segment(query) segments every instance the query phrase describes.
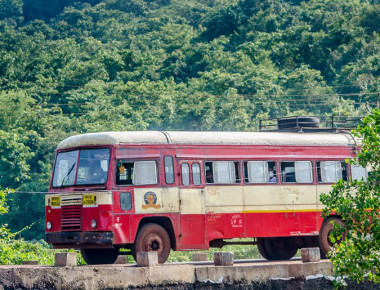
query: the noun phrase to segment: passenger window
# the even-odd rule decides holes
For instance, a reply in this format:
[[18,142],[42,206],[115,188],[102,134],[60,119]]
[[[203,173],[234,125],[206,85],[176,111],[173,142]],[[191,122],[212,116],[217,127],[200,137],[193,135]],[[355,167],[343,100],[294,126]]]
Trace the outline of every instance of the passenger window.
[[282,162],[281,165],[282,182],[285,183],[312,183],[313,181],[312,168],[312,163],[309,161],[298,161],[294,162]]
[[238,162],[230,161],[217,161],[213,162],[206,162],[205,164],[206,182],[209,183],[228,184],[237,183],[239,175]]
[[334,183],[341,179],[346,180],[347,180],[347,165],[345,162],[341,161],[322,161],[316,163],[317,170],[317,174],[318,182],[323,183]]
[[367,180],[367,176],[368,176],[366,168],[365,168],[358,164],[359,165],[351,165],[351,170],[352,180],[362,180],[362,178],[365,182]]
[[192,170],[193,184],[196,185],[200,185],[201,183],[201,175],[200,164],[198,163],[193,163],[192,166]]
[[134,163],[132,162],[122,162],[122,161],[118,163],[117,171],[116,184],[119,185],[132,185],[133,183],[133,179]]
[[295,163],[293,162],[282,162],[281,164],[281,168],[282,182],[285,183],[294,183],[296,182],[295,175]]
[[142,185],[157,184],[158,182],[157,173],[156,162],[154,161],[138,161],[140,162],[135,162],[134,167],[133,185]]
[[268,166],[267,162],[263,161],[249,161],[247,165],[248,175],[248,182],[251,183],[265,183],[269,181],[268,170]]
[[244,163],[244,169],[246,173],[245,176],[245,182],[248,183],[277,183],[277,176],[276,163],[272,161],[268,162],[269,161],[249,161]]
[[167,184],[173,184],[174,182],[174,172],[173,157],[171,156],[165,156],[164,158],[165,176],[165,180]]
[[157,184],[158,182],[157,166],[155,161],[148,161],[126,162],[120,161],[118,164],[116,182],[116,184],[121,185],[142,185]]
[[213,169],[212,162],[205,162],[205,171],[206,179],[206,183],[210,184],[214,183],[213,173]]
[[188,163],[182,163],[181,167],[182,179],[182,184],[185,186],[189,186],[190,184],[190,168]]
[[132,201],[130,192],[122,192],[120,195],[120,208],[125,211],[132,209]]
[[296,182],[299,183],[312,183],[313,181],[312,167],[312,163],[309,161],[299,161],[295,162],[295,174]]

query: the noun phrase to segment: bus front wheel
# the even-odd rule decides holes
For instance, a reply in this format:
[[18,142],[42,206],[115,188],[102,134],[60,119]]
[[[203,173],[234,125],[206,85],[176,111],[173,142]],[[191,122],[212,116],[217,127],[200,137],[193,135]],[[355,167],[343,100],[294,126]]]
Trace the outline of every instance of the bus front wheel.
[[132,248],[132,256],[136,261],[136,256],[138,252],[142,252],[157,251],[158,259],[158,263],[164,263],[167,259],[169,255],[171,246],[170,242],[170,238],[166,230],[162,226],[153,223],[149,223],[142,226],[139,231],[136,238],[135,242]]
[[293,238],[283,237],[279,238],[262,238],[258,239],[257,243],[259,252],[265,259],[270,260],[288,260],[292,258],[297,252],[298,248]]
[[107,264],[113,264],[116,260],[118,256],[119,253],[118,249],[81,249],[81,253],[84,260],[88,265]]

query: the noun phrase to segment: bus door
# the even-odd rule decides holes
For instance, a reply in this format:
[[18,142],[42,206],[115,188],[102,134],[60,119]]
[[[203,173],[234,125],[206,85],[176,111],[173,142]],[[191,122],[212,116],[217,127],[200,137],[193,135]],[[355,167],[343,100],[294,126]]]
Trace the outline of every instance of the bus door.
[[204,189],[203,170],[201,165],[201,161],[187,160],[179,161],[180,167],[180,215],[181,219],[180,234],[181,249],[206,249],[205,240],[205,217],[204,194]]

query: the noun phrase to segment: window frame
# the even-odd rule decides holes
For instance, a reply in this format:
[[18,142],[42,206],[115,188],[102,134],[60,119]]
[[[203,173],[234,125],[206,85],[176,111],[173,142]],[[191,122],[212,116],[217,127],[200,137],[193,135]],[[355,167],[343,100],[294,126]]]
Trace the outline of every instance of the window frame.
[[367,167],[363,167],[359,164],[356,165],[350,164],[350,174],[351,180],[356,180],[359,181],[362,179],[356,179],[356,178],[354,179],[353,174],[354,171],[353,168],[359,168],[363,170],[363,168],[365,172],[364,179],[362,180],[367,181],[368,179],[368,169]]
[[[240,185],[241,183],[242,170],[241,167],[241,160],[235,160],[237,159],[232,160],[225,159],[221,160],[204,160],[203,164],[205,183],[203,184],[208,185]],[[215,182],[215,169],[214,164],[217,162],[231,162],[234,166],[234,170],[235,182],[229,183],[225,183]],[[206,163],[212,163],[212,177],[214,182],[211,183],[207,182],[207,178]]]
[[[119,203],[120,209],[124,212],[125,212],[129,211],[133,209],[133,197],[131,193],[132,192],[126,191],[124,191],[119,193]],[[127,195],[125,194],[129,194],[130,198],[130,208],[126,209],[123,209],[122,204],[122,195]]]
[[[191,171],[190,169],[191,174],[192,184],[195,186],[201,186],[202,184],[202,176],[201,172],[202,174],[201,166],[200,162],[196,161],[191,163]],[[195,184],[194,179],[194,166],[195,164],[198,165],[199,169],[199,175],[198,173],[199,179],[199,184]]]
[[[295,162],[295,179],[297,184],[313,184],[314,182],[314,170],[313,161],[311,160],[298,160],[296,161]],[[310,182],[297,182],[297,162],[308,162],[310,165],[310,178],[311,178]]]
[[[175,168],[174,159],[172,155],[165,155],[163,159],[163,164],[164,168],[163,168],[165,183],[171,185],[175,184]],[[166,159],[169,158],[171,159],[172,171],[173,176],[173,180],[172,182],[168,182],[168,174],[166,172]]]
[[[160,184],[160,168],[159,164],[160,164],[158,159],[144,159],[146,158],[138,159],[129,159],[125,158],[123,159],[116,159],[115,166],[116,167],[114,181],[116,186],[120,187],[124,187],[128,186],[131,187],[150,186],[156,186]],[[132,182],[132,184],[119,184],[117,183],[118,173],[118,163],[122,161],[120,160],[124,161],[121,163],[133,163],[133,168],[135,167],[134,163],[139,162],[144,162],[146,161],[151,162],[155,162],[156,170],[156,183],[152,184],[133,184],[135,172],[133,175]]]
[[[315,168],[316,174],[315,172],[316,180],[317,184],[322,184],[320,185],[327,184],[333,184],[337,182],[341,179],[345,181],[347,181],[350,176],[351,176],[351,172],[349,170],[351,169],[345,161],[346,160],[338,159],[319,159],[315,161]],[[340,171],[341,178],[336,181],[330,182],[326,182],[322,181],[322,167],[320,167],[321,172],[320,175],[320,180],[319,180],[317,163],[321,164],[321,162],[338,162],[340,163],[341,173]],[[343,168],[342,164],[344,164],[346,172],[346,176],[344,179],[343,172]]]
[[[53,167],[52,176],[50,184],[51,188],[79,187],[107,186],[108,181],[111,175],[112,157],[112,148],[109,146],[100,146],[102,147],[97,146],[91,147],[86,146],[82,147],[74,147],[66,149],[56,151]],[[77,184],[78,174],[81,156],[81,151],[93,151],[96,150],[108,150],[108,159],[103,159],[108,161],[107,172],[105,177],[105,181],[100,183],[96,182],[97,183],[91,183]],[[55,182],[55,178],[56,168],[58,166],[57,161],[59,154],[62,154],[72,152],[76,152],[74,151],[78,151],[75,164],[75,168],[73,170],[74,176],[74,180],[73,184],[65,185],[55,185],[56,180]]]
[[[266,160],[260,159],[261,160],[256,159],[254,160],[243,160],[242,163],[242,174],[245,176],[241,178],[244,180],[244,184],[251,185],[276,185],[279,183],[278,164],[277,160],[270,159]],[[249,174],[248,169],[249,171],[248,163],[251,162],[265,162],[266,166],[268,181],[264,182],[250,182],[249,179]],[[273,163],[276,169],[276,173],[275,174],[276,178],[276,182],[270,182],[269,172],[270,166],[269,168],[269,163]]]
[[[312,159],[309,159],[305,160],[279,160],[279,169],[280,173],[277,173],[279,177],[280,175],[281,184],[286,185],[297,185],[301,184],[310,185],[315,183],[314,170],[315,172],[314,160]],[[309,162],[311,171],[310,170],[311,176],[311,181],[309,182],[297,182],[296,165],[297,162]],[[285,182],[283,178],[282,165],[284,163],[290,163],[293,162],[294,164],[294,183],[293,181],[289,182]]]
[[[191,177],[191,171],[189,162],[185,161],[180,164],[181,174],[181,185],[184,186],[188,187],[191,186],[192,182]],[[186,174],[188,180],[188,184],[186,184],[185,185],[184,180],[183,167],[184,165],[187,166],[187,170],[188,170]]]

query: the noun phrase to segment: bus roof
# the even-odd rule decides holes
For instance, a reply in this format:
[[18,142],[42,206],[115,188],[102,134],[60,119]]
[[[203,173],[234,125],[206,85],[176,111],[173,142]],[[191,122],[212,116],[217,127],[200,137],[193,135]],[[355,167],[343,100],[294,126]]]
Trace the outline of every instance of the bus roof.
[[276,132],[218,132],[196,131],[192,132],[188,131],[131,131],[127,132],[111,132],[91,133],[72,136],[64,140],[59,144],[57,149],[64,149],[81,146],[102,145],[133,144],[167,144],[212,145],[277,145],[322,146],[351,146],[357,144],[352,136],[348,134],[318,133],[298,133]]

